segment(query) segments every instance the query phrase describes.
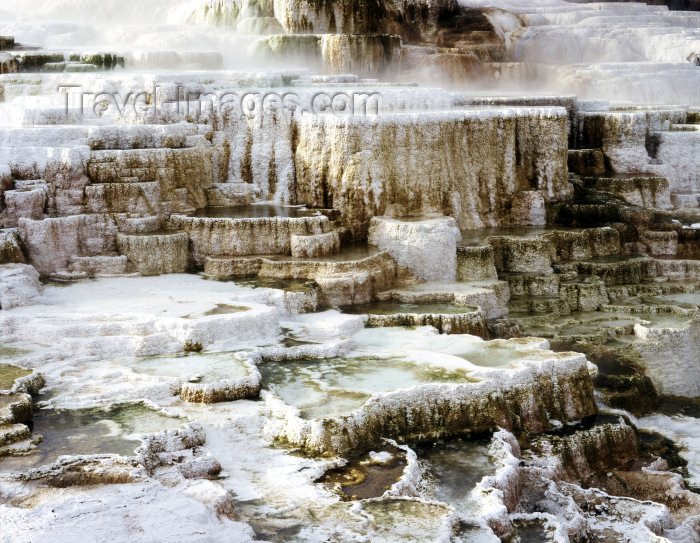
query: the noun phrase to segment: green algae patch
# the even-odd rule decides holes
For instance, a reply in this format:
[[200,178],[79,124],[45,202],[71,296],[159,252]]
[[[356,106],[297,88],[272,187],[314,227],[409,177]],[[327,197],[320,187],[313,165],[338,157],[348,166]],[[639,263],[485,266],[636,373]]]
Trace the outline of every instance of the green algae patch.
[[210,316],[230,314],[234,313],[250,311],[250,307],[230,305],[228,304],[217,304],[216,307],[206,312],[203,316]]
[[644,368],[637,363],[632,356],[625,355],[630,349],[613,348],[603,345],[592,345],[578,344],[577,349],[585,354],[590,362],[596,365],[598,369],[594,384],[606,403],[610,407],[627,410],[637,417],[653,412],[659,406],[659,397],[651,380],[645,375]]
[[34,370],[29,370],[8,364],[0,364],[0,390],[11,390],[13,387],[16,380],[32,374]]
[[203,351],[203,347],[202,343],[198,342],[194,342],[190,340],[187,340],[183,348],[184,352],[188,353],[195,352],[195,353]]
[[700,398],[689,398],[673,396],[666,396],[662,398],[657,410],[664,415],[670,416],[681,415],[696,418],[700,418]]

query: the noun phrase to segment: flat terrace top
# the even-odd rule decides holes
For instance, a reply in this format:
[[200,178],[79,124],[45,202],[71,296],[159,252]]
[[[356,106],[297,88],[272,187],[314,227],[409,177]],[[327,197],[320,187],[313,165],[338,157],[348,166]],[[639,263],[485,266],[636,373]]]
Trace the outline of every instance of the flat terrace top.
[[554,232],[579,232],[592,229],[590,228],[555,226],[507,226],[503,227],[489,227],[462,231],[462,239],[458,246],[463,247],[482,245],[485,243],[487,238],[492,237],[506,236],[511,237],[534,237],[538,235]]
[[254,204],[254,205],[223,207],[208,207],[202,208],[189,215],[190,217],[205,218],[218,218],[239,219],[262,218],[295,218],[319,216],[320,212],[296,206],[284,206],[268,204]]
[[404,303],[393,300],[341,307],[342,312],[350,314],[359,314],[382,315],[386,316],[402,314],[434,314],[438,315],[451,314],[464,314],[478,311],[478,307],[472,306],[460,306],[450,303]]
[[283,262],[348,262],[359,261],[379,254],[383,252],[377,247],[365,242],[354,242],[342,246],[339,253],[333,255],[329,255],[321,257],[312,257],[306,258],[294,257],[287,255],[272,255],[266,258],[274,261]]

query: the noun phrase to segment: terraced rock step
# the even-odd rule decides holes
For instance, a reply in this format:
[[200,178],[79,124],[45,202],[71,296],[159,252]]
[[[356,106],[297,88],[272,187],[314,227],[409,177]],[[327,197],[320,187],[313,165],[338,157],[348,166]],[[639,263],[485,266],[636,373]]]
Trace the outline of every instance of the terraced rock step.
[[209,207],[230,207],[247,206],[253,203],[256,195],[256,187],[247,183],[215,183],[211,188],[206,190],[207,201]]
[[485,244],[477,246],[457,246],[456,280],[464,282],[471,281],[493,280],[498,278],[498,273],[495,264],[495,260],[493,247],[489,244]]
[[146,216],[131,216],[131,214],[125,214],[127,215],[117,217],[116,220],[118,226],[119,232],[129,234],[150,233],[162,229],[163,222],[162,218],[156,215]]
[[0,36],[0,51],[4,51],[9,50],[14,48],[15,44],[15,42],[14,37],[10,36]]
[[203,209],[192,215],[173,215],[169,221],[173,226],[186,232],[191,240],[193,256],[197,266],[204,267],[206,258],[210,256],[235,255],[240,256],[274,254],[292,254],[292,236],[309,236],[326,234],[332,231],[331,223],[326,216],[297,207],[253,205],[242,207],[215,207]]
[[593,203],[589,204],[579,203],[574,204],[568,203],[554,203],[548,207],[547,216],[547,220],[548,224],[556,224],[564,226],[581,227],[587,227],[604,225],[619,222],[620,218],[620,211],[618,205],[611,203]]
[[670,130],[673,131],[689,131],[691,132],[700,130],[700,125],[696,124],[675,124],[670,126]]
[[342,247],[341,251],[333,256],[302,258],[278,255],[242,256],[221,255],[206,257],[204,267],[204,273],[219,278],[254,276],[272,279],[313,281],[318,289],[318,307],[334,307],[373,302],[381,293],[394,285],[397,277],[397,266],[388,254],[370,246],[359,244]]
[[695,281],[700,280],[700,261],[696,260],[682,260],[665,259],[656,261],[657,272],[662,276],[667,278],[672,281]]
[[669,183],[666,178],[647,174],[622,174],[610,176],[603,175],[589,176],[582,176],[581,180],[586,187],[613,194],[624,199],[628,204],[645,208],[665,209],[672,209],[671,197]]
[[131,269],[143,275],[156,275],[170,273],[184,273],[188,268],[188,259],[189,237],[185,232],[168,230],[129,234],[121,232],[117,234],[116,240],[118,251],[128,259]]
[[[88,211],[92,213],[132,213],[146,215],[151,215],[159,211],[159,204],[162,200],[162,196],[160,184],[156,182],[138,182],[138,178],[125,178],[119,183],[105,183],[85,187]],[[131,182],[132,179],[137,182]]]
[[569,171],[573,173],[586,176],[601,175],[605,174],[606,170],[604,155],[600,149],[570,149],[568,155],[568,163]]
[[401,36],[386,34],[323,34],[319,35],[307,34],[283,34],[271,36],[260,40],[252,46],[253,56],[264,60],[285,60],[298,62],[302,59],[323,68],[325,72],[332,74],[354,73],[361,77],[389,76],[396,72],[401,54]]
[[29,428],[23,424],[15,424],[11,425],[0,425],[0,452],[9,445],[11,445],[19,441],[27,440],[31,435]]
[[[458,249],[459,274],[467,279],[471,273],[490,274],[497,272],[505,277],[549,276],[555,271],[563,273],[562,265],[577,260],[608,257],[621,254],[620,233],[613,227],[596,227],[583,229],[553,226],[551,227],[511,228],[477,231],[463,231],[462,245]],[[474,237],[483,240],[484,246],[473,241]]]
[[428,281],[454,281],[457,273],[456,250],[461,236],[455,219],[439,214],[416,214],[403,217],[373,217],[370,223],[368,235],[368,242],[389,253],[399,265],[407,268],[420,279]]
[[73,257],[69,263],[69,271],[76,273],[83,273],[88,276],[121,275],[127,273],[127,265],[128,261],[126,256],[110,255],[91,256]]
[[559,275],[551,274],[531,274],[514,272],[516,273],[500,273],[500,279],[508,281],[510,291],[512,296],[556,296],[559,292],[561,279]]
[[313,258],[329,256],[339,253],[340,249],[340,241],[338,231],[333,231],[320,234],[300,235],[292,234],[290,241],[292,256],[296,258]]
[[28,218],[36,220],[43,219],[49,196],[49,185],[43,180],[26,180],[24,181],[15,181],[15,190],[4,190],[5,209],[1,216],[3,225],[7,228],[17,227],[20,218]]
[[2,229],[0,232],[0,264],[15,263],[25,264],[26,260],[21,248],[17,229]]
[[648,257],[641,256],[633,257],[613,256],[593,259],[585,262],[576,262],[579,273],[598,276],[606,285],[635,284],[642,283],[654,278],[657,276],[656,264],[654,260]]
[[[283,428],[279,429],[279,437],[314,451],[356,451],[374,445],[381,434],[404,440],[425,433],[426,421],[435,429],[430,434],[433,440],[448,437],[460,427],[477,432],[493,428],[495,424],[520,425],[531,430],[546,427],[546,423],[527,416],[517,421],[510,416],[504,416],[502,409],[509,409],[518,392],[497,392],[498,369],[490,371],[485,369],[480,374],[492,378],[481,383],[470,383],[458,374],[444,376],[445,384],[431,382],[408,389],[387,391],[375,394],[358,407],[347,406],[339,413],[333,411],[340,406],[325,405],[323,411],[307,412],[303,415],[289,413]],[[551,413],[557,412],[557,417],[568,418],[561,408],[561,400],[570,402],[580,417],[585,412],[589,414],[589,397],[593,390],[578,378],[582,375],[576,369],[569,377],[570,381],[566,384],[563,375],[553,376],[549,382],[548,371],[559,371],[565,365],[576,365],[585,358],[574,355],[562,354],[551,359],[525,360],[517,371],[533,374],[539,384],[527,392],[541,399],[550,394],[546,391],[557,381],[559,390],[565,391],[564,397],[552,398],[547,402]],[[286,396],[282,383],[276,383],[276,374],[272,374],[263,367],[263,380],[270,382],[282,397]],[[491,398],[492,407],[488,410],[468,408],[467,405],[481,404],[485,395]],[[413,416],[409,419],[399,413],[412,405]],[[496,397],[496,407],[492,404]]]
[[18,72],[90,72],[100,70],[112,70],[120,67],[124,69],[125,63],[124,57],[114,53],[81,53],[36,51],[20,52],[16,57],[18,64]]
[[571,309],[565,298],[557,296],[512,296],[508,305],[509,311],[516,313],[545,314],[566,315],[570,313]]
[[[33,412],[31,395],[24,393],[12,393],[0,392],[0,458],[14,454],[24,454],[35,448],[35,444],[41,440],[41,436],[33,436],[27,424],[32,420]],[[0,368],[0,378],[4,380],[0,384],[1,388],[13,388],[11,383],[9,387],[4,381],[8,375],[7,365],[2,364]],[[43,380],[38,386],[43,386]],[[33,393],[39,389],[32,389]],[[10,381],[16,381],[12,377]]]
[[435,303],[452,304],[458,307],[471,306],[479,307],[484,313],[487,319],[495,319],[507,314],[507,305],[510,295],[507,283],[502,281],[475,281],[458,283],[442,282],[426,282],[413,286],[399,287],[387,290],[379,295],[379,300],[388,300],[408,304],[431,304]]
[[351,306],[343,309],[346,313],[365,315],[364,320],[365,326],[372,328],[407,326],[431,326],[437,329],[440,333],[449,334],[469,334],[489,340],[489,333],[484,313],[479,307],[471,306],[458,306],[451,304],[426,303],[422,304],[407,304],[394,301],[384,301],[371,304]]

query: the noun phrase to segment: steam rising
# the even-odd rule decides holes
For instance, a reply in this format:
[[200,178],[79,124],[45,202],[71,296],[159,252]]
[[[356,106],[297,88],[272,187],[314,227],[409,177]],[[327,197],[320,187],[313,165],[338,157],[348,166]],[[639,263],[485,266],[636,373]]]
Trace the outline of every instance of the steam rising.
[[[125,55],[127,69],[178,70],[305,68],[333,73],[353,71],[361,76],[446,85],[466,92],[571,93],[583,98],[605,98],[625,102],[700,103],[700,72],[688,59],[700,53],[700,12],[670,12],[667,8],[639,3],[573,3],[557,0],[458,0],[462,9],[488,20],[491,36],[472,37],[467,29],[455,43],[445,43],[438,24],[434,24],[436,37],[396,27],[393,17],[406,4],[383,0],[378,3],[386,20],[373,21],[369,13],[355,15],[351,25],[355,34],[371,32],[360,25],[376,25],[381,32],[404,32],[402,45],[370,43],[371,36],[331,40],[322,34],[290,35],[288,28],[341,32],[340,27],[329,29],[329,21],[349,11],[348,0],[337,0],[314,11],[306,0],[109,0],[5,0],[0,8],[0,35],[13,35],[18,42],[63,51],[113,51]],[[440,10],[447,10],[448,2],[430,2],[429,21],[439,21]],[[323,46],[305,47],[314,40]]]

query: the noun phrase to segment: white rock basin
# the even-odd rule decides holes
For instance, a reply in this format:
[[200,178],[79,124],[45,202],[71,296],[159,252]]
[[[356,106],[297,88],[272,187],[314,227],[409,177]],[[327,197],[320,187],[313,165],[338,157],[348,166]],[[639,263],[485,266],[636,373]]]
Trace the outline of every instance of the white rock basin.
[[549,347],[546,341],[533,338],[484,342],[481,338],[467,335],[451,336],[438,335],[431,327],[411,328],[365,329],[354,336],[359,348],[346,356],[327,359],[309,359],[263,363],[258,366],[263,378],[263,384],[285,403],[299,409],[301,418],[312,419],[345,414],[362,406],[372,394],[412,388],[431,383],[470,383],[486,378],[494,370],[520,367],[520,361],[549,358],[553,353],[542,349]]

